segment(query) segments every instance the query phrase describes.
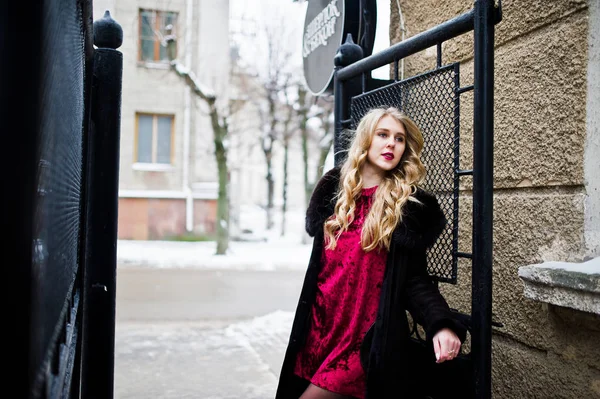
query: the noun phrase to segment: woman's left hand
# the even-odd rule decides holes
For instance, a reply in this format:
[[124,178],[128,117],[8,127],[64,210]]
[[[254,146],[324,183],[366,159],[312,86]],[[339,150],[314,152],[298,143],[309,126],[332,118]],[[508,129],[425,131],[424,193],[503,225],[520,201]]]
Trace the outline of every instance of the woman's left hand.
[[461,341],[453,331],[448,328],[443,328],[435,334],[433,338],[433,342],[434,350],[437,359],[436,363],[441,363],[447,360],[451,360],[457,356],[460,350],[461,345]]

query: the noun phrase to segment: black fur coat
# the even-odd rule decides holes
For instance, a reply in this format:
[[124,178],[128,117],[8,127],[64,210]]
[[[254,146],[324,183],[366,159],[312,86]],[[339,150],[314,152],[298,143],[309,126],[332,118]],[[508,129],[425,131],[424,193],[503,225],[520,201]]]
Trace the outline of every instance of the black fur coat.
[[[410,201],[405,205],[402,221],[393,232],[391,247],[387,259],[376,322],[366,335],[361,348],[361,358],[367,374],[367,386],[366,399],[376,399],[406,397],[417,397],[407,389],[410,381],[410,367],[408,355],[409,326],[406,311],[423,327],[429,340],[441,329],[447,327],[453,330],[464,343],[467,329],[454,317],[445,300],[427,273],[426,249],[433,245],[445,227],[446,220],[435,196],[419,189],[415,196],[421,203]],[[303,345],[308,331],[312,306],[315,299],[324,236],[323,223],[334,212],[335,196],[339,189],[340,169],[335,167],[322,177],[313,192],[306,215],[306,230],[314,239],[312,252],[296,312],[288,345],[280,375],[276,399],[297,399],[309,383],[293,374],[296,355]]]

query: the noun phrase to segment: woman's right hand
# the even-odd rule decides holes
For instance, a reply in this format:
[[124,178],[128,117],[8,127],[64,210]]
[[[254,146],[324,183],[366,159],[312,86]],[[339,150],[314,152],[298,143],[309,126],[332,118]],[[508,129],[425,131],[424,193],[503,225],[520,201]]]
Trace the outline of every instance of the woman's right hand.
[[453,331],[448,328],[443,328],[435,334],[433,338],[433,342],[434,350],[437,359],[436,363],[441,363],[445,361],[454,359],[458,355],[460,351],[461,346],[461,342],[457,335]]

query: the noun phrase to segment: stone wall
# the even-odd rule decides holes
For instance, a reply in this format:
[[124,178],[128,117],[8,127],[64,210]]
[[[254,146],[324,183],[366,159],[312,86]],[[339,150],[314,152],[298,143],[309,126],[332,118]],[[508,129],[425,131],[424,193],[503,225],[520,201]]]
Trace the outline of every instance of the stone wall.
[[[495,51],[494,234],[493,318],[505,325],[494,329],[493,348],[493,393],[495,398],[587,398],[600,396],[600,319],[597,315],[551,305],[527,299],[523,293],[523,284],[518,275],[519,267],[553,260],[578,262],[597,254],[599,244],[597,236],[598,216],[593,214],[599,199],[597,171],[590,172],[598,162],[592,154],[598,154],[598,110],[591,110],[590,101],[598,101],[598,72],[590,72],[589,67],[598,63],[597,58],[587,54],[598,48],[598,3],[572,0],[543,1],[505,0],[503,4],[503,20],[496,28]],[[463,0],[400,0],[407,38],[470,10],[474,2]],[[473,33],[468,33],[443,44],[443,63],[461,62],[461,87],[473,83]],[[460,260],[457,286],[442,284],[442,289],[452,306],[470,314],[471,262]],[[459,251],[471,252],[472,180],[462,177],[460,202]],[[461,96],[461,169],[472,168],[472,115],[473,92]],[[436,52],[433,48],[407,58],[404,63],[404,77],[410,77],[435,67]],[[393,44],[401,40],[399,12],[396,2],[392,0],[390,35]]]

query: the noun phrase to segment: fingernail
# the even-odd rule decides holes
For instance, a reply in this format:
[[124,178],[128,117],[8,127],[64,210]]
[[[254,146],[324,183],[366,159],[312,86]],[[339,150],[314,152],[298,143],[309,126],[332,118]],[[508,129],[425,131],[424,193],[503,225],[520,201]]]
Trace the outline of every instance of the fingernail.
[[439,360],[439,353],[437,352],[435,353],[436,357],[436,360]]

